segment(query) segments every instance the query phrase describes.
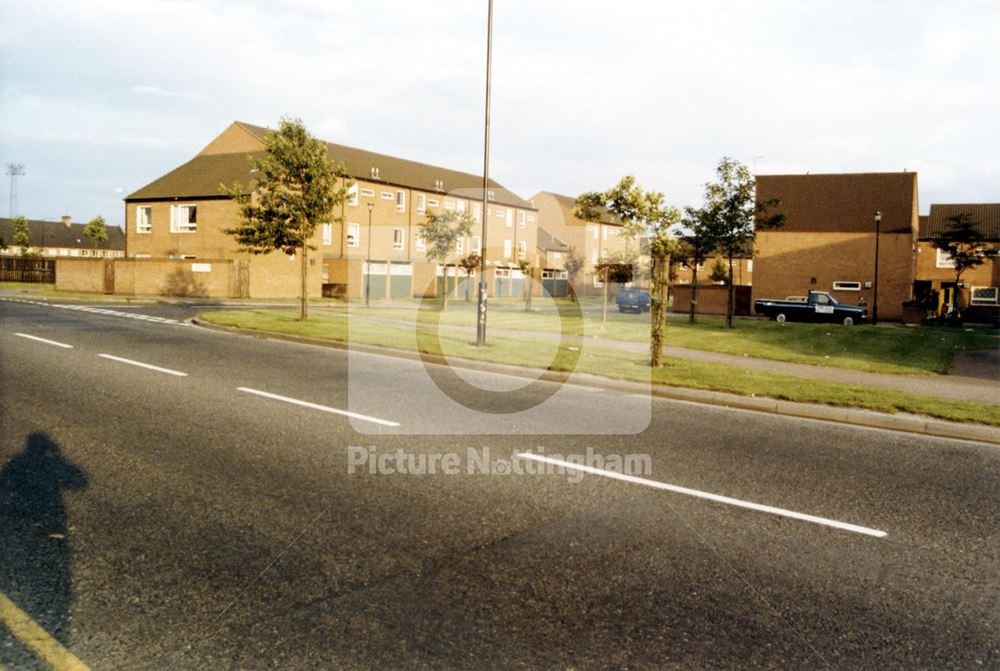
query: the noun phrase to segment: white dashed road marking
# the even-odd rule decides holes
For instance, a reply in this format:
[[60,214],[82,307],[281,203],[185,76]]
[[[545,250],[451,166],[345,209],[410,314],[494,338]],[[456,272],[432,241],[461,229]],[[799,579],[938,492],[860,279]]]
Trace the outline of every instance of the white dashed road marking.
[[239,386],[237,390],[263,397],[317,410],[340,415],[385,426],[394,427],[400,426],[399,423],[374,417],[300,400],[287,397],[267,392]]
[[15,335],[24,338],[43,343],[63,348],[73,348],[73,346],[71,345],[43,338],[22,333],[15,332]]
[[184,377],[188,375],[185,373],[153,365],[108,354],[101,353],[97,356],[107,359],[136,366],[151,370],[176,376]]

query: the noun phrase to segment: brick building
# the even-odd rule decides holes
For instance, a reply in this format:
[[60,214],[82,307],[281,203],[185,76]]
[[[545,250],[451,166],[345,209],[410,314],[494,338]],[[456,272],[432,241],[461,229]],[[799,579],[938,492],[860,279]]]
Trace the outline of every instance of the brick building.
[[828,291],[840,302],[868,305],[871,312],[874,295],[876,244],[875,212],[881,212],[878,241],[878,319],[898,320],[902,318],[902,304],[912,297],[917,255],[915,251],[918,229],[918,197],[916,172],[890,173],[762,175],[756,178],[757,199],[777,198],[781,202],[776,210],[786,214],[785,224],[778,229],[757,232],[753,262],[753,300],[805,294],[809,290]]

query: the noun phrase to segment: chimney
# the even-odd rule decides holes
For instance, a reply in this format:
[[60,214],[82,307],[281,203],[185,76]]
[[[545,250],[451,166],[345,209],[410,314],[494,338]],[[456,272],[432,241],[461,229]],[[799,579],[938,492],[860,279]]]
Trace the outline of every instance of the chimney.
[[71,226],[71,216],[69,215],[62,215],[61,220],[63,225],[68,228]]

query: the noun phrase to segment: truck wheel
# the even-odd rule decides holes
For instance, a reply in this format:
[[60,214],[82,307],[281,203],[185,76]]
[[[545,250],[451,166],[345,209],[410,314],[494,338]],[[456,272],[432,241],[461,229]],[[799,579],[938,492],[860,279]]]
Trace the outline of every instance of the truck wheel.
[[846,326],[852,326],[854,325],[854,321],[852,317],[848,316],[844,318],[843,323]]
[[778,313],[775,317],[775,321],[779,322],[780,323],[785,323],[786,321],[786,315],[783,313]]

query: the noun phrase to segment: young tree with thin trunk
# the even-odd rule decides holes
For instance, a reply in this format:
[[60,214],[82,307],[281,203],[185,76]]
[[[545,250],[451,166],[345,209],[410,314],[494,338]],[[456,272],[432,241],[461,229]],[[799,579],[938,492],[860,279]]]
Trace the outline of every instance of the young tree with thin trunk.
[[570,246],[566,255],[566,259],[564,265],[571,286],[575,285],[576,279],[580,271],[585,267],[586,261],[584,257],[576,251],[575,246]]
[[530,261],[523,259],[518,261],[518,266],[524,277],[524,284],[523,293],[525,304],[525,312],[531,312],[532,289],[533,275],[532,277],[533,267]]
[[335,165],[329,160],[327,146],[310,134],[300,120],[282,118],[277,131],[270,132],[264,137],[265,155],[249,160],[254,183],[248,193],[238,184],[223,188],[224,192],[234,198],[239,205],[240,218],[238,224],[223,231],[235,237],[241,248],[253,254],[265,254],[280,250],[289,255],[298,254],[301,262],[300,321],[308,319],[308,251],[315,248],[309,243],[319,223],[342,223],[342,217],[335,215],[335,208],[345,201],[351,182],[342,165]]
[[714,252],[715,245],[702,219],[704,215],[702,211],[691,207],[686,207],[682,225],[688,232],[680,238],[680,251],[683,257],[683,262],[688,263],[691,271],[691,296],[689,310],[689,323],[695,323],[696,317],[698,282],[698,266],[704,263],[709,256]]
[[466,294],[466,302],[471,302],[471,290],[474,283],[473,279],[480,266],[481,258],[479,254],[472,253],[458,261],[460,265],[465,272],[467,277]]
[[665,320],[669,294],[670,268],[677,249],[677,242],[670,232],[670,228],[681,221],[681,212],[679,208],[665,204],[663,193],[646,191],[636,184],[634,176],[626,176],[615,186],[603,193],[595,192],[585,193],[578,198],[575,216],[588,221],[599,219],[602,208],[622,222],[624,236],[627,229],[634,236],[644,232],[650,236],[650,254],[652,261],[651,326],[650,339],[651,345],[650,363],[652,367],[660,367],[665,333]]
[[956,290],[956,307],[961,311],[961,278],[965,271],[975,268],[983,264],[988,257],[995,254],[978,228],[978,224],[969,213],[961,213],[945,218],[950,222],[950,226],[932,241],[934,248],[947,252],[954,266]]
[[734,310],[733,259],[752,247],[757,231],[777,228],[784,223],[784,214],[770,214],[770,210],[779,203],[776,199],[761,201],[755,200],[755,179],[748,168],[732,158],[724,157],[716,168],[717,181],[705,184],[704,222],[716,244],[717,250],[726,256],[729,262],[728,274],[726,326],[731,329]]
[[447,258],[455,251],[458,240],[468,235],[475,221],[468,212],[452,210],[447,210],[442,212],[428,211],[426,221],[420,224],[420,235],[426,243],[426,257],[431,260],[444,265],[444,284],[442,291],[440,310],[444,312],[447,308],[447,301],[450,290],[448,284],[448,267],[446,263]]
[[96,249],[98,242],[107,241],[108,237],[105,221],[102,216],[98,215],[89,221],[83,229],[83,235],[90,239],[94,249]]

